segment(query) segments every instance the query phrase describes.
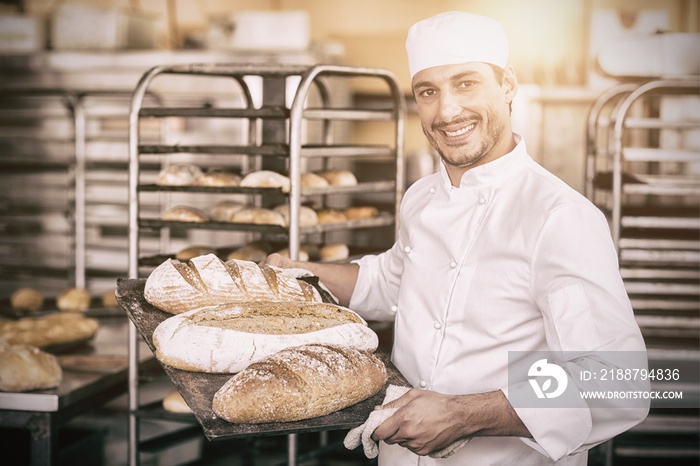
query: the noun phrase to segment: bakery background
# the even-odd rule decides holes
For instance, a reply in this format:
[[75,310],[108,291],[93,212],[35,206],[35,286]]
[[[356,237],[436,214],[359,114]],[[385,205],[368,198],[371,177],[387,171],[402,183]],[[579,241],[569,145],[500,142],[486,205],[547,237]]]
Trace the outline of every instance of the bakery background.
[[[318,63],[386,69],[394,73],[407,101],[407,113],[402,168],[350,158],[333,161],[330,166],[314,159],[303,170],[349,169],[364,183],[393,182],[399,188],[434,170],[436,161],[422,134],[411,100],[403,44],[407,27],[420,18],[448,9],[466,9],[495,17],[504,24],[511,43],[511,58],[521,84],[513,116],[516,130],[524,134],[533,157],[572,186],[591,197],[613,217],[623,206],[642,211],[629,221],[661,232],[658,238],[619,238],[628,285],[644,335],[662,357],[698,361],[698,279],[698,157],[700,126],[697,101],[699,3],[695,1],[553,0],[488,2],[477,0],[424,2],[380,1],[225,1],[221,0],[51,1],[0,1],[0,206],[0,296],[11,317],[18,317],[9,306],[10,295],[20,287],[38,288],[47,298],[47,307],[67,288],[87,288],[95,311],[105,307],[101,296],[113,294],[116,278],[128,276],[128,194],[129,114],[132,94],[143,74],[153,66],[210,63],[311,66]],[[81,433],[57,446],[65,462],[72,451],[94,451],[102,464],[126,463],[126,406],[124,379],[105,389],[95,389],[94,400],[61,427],[64,432]],[[698,418],[664,412],[592,460],[638,465],[640,456],[666,465],[670,459],[697,464]],[[657,126],[641,125],[624,133],[624,143],[639,149],[661,148],[675,155],[672,162],[660,163],[647,155],[625,166],[626,195],[617,199],[605,186],[606,157],[615,151],[614,119],[624,96],[641,84],[662,78],[670,80],[662,98],[641,98],[624,116],[654,118]],[[250,128],[221,118],[170,118],[144,120],[140,133],[145,143],[236,145],[248,140]],[[218,107],[242,100],[241,91],[226,79],[160,76],[149,89],[144,105]],[[256,233],[199,229],[142,230],[139,246],[144,255],[172,255],[196,244],[228,251],[259,239]],[[349,107],[382,108],[395,106],[382,79],[333,80],[331,99]],[[348,244],[350,255],[379,249],[393,242],[393,225],[380,223],[370,228],[331,231],[308,236],[309,244]],[[195,156],[180,154],[176,157],[154,156],[142,162],[142,183],[155,183],[164,165],[195,162],[203,167],[223,166],[242,175],[263,167],[246,157]],[[332,139],[360,145],[391,145],[396,121],[357,120],[333,122]],[[145,464],[184,464],[203,456],[207,449],[196,433],[158,448],[144,449],[140,457]],[[145,194],[142,212],[156,218],[168,207],[185,204],[207,212],[220,197],[156,191]],[[372,206],[392,216],[394,191],[369,189],[327,199],[315,207],[340,210],[353,206]],[[89,345],[111,357],[126,354],[126,321],[105,312],[99,334]],[[180,431],[182,424],[156,418],[141,421],[144,438],[162,431]],[[172,387],[156,373],[142,391],[144,400],[158,400]],[[267,95],[259,79],[248,82],[255,106]],[[314,142],[325,129],[313,123],[303,127],[304,138]],[[3,428],[12,428],[16,408],[3,405]],[[294,81],[282,93],[288,107],[296,89]],[[381,328],[387,347],[391,329]],[[284,239],[266,247],[283,247]],[[686,88],[683,76],[694,76]]]

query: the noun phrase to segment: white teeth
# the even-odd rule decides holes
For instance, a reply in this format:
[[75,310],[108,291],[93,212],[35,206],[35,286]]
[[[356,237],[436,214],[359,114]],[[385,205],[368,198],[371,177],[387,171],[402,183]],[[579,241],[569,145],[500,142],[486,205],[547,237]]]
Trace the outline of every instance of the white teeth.
[[472,124],[467,126],[456,131],[445,131],[445,134],[449,137],[455,137],[466,133],[470,131],[474,128],[474,124]]

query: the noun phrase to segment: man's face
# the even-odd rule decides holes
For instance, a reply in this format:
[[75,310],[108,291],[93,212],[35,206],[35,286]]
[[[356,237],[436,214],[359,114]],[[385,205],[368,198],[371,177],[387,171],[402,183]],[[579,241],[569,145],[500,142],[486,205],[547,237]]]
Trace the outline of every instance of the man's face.
[[488,64],[472,62],[463,64],[438,66],[420,71],[413,77],[413,90],[418,107],[418,112],[425,135],[446,164],[465,171],[470,168],[493,160],[509,152],[512,148],[509,104],[515,94],[517,83],[511,69],[507,68],[502,81],[497,81],[494,71]]

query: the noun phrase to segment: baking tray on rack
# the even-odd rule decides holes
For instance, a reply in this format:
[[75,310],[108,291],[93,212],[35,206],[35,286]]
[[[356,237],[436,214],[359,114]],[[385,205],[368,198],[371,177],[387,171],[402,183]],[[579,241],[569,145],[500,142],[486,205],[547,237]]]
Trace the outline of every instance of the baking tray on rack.
[[[278,423],[246,424],[231,423],[218,418],[212,410],[212,400],[214,395],[225,382],[231,378],[232,374],[214,374],[183,371],[161,364],[166,374],[171,380],[192,410],[195,417],[202,427],[205,435],[209,440],[244,437],[295,434],[295,433],[350,429],[364,423],[376,405],[381,405],[385,395],[386,387],[369,399],[328,415],[294,422]],[[150,349],[155,353],[155,349],[152,339],[153,331],[161,322],[172,315],[157,308],[145,301],[144,294],[145,279],[119,279],[116,293],[117,299]],[[391,362],[386,354],[377,353],[387,367],[388,377],[387,385],[410,386],[407,381]]]

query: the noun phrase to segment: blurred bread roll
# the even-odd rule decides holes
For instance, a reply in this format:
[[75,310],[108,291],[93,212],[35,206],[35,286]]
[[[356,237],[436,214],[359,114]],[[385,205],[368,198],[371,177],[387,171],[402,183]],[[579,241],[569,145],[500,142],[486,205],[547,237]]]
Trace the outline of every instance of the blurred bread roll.
[[280,188],[284,192],[289,192],[290,188],[290,179],[286,176],[276,172],[268,170],[261,170],[259,171],[253,172],[247,175],[241,180],[240,185],[242,187],[259,188]]
[[223,200],[216,203],[209,208],[209,214],[212,220],[226,222],[230,222],[235,213],[245,208],[245,205],[235,200]]
[[317,212],[318,222],[320,224],[344,222],[348,220],[346,216],[343,212],[333,209],[324,209]]
[[202,171],[198,166],[190,164],[174,164],[165,168],[159,173],[156,184],[170,186],[189,186],[194,184],[196,179],[197,179],[202,175]]
[[169,412],[178,413],[192,413],[191,408],[187,404],[181,394],[177,390],[173,390],[164,397],[162,401],[162,405],[165,410]]
[[[309,261],[310,256],[307,252],[300,248],[298,253],[298,257],[297,260],[302,261]],[[277,251],[275,252],[286,258],[290,258],[289,250],[288,248],[284,248]]]
[[327,180],[330,185],[335,186],[354,186],[358,184],[357,178],[355,176],[351,171],[347,170],[329,170],[325,171],[317,172],[317,174]]
[[235,223],[269,224],[274,225],[285,226],[286,224],[284,217],[281,214],[270,209],[262,208],[255,208],[247,207],[233,214],[231,221]]
[[349,257],[349,249],[346,243],[332,243],[322,246],[319,252],[321,261],[335,261],[344,260]]
[[60,293],[57,298],[56,301],[57,308],[62,311],[71,312],[83,312],[90,308],[91,300],[91,296],[89,292],[82,288],[69,288]]
[[260,242],[251,242],[240,247],[232,251],[227,255],[226,260],[236,259],[256,262],[260,262],[266,258],[269,253],[270,249]]
[[101,299],[103,307],[108,308],[118,308],[119,306],[118,302],[117,302],[115,294],[115,290],[108,290],[103,294]]
[[0,379],[0,391],[13,392],[21,392],[39,389],[48,389],[56,387],[61,383],[63,374],[57,358],[53,355],[42,350],[33,345],[23,344],[11,344],[4,340],[0,339]]
[[176,206],[168,209],[161,214],[161,220],[167,221],[194,222],[201,223],[209,220],[207,214],[196,208],[185,206]]
[[379,213],[377,208],[372,206],[359,206],[357,207],[351,207],[344,210],[344,213],[348,220],[356,220],[372,218],[376,217]]
[[[312,208],[305,206],[301,205],[299,212],[299,225],[303,227],[317,225],[319,222],[317,214]],[[273,210],[281,214],[285,222],[285,226],[289,226],[290,208],[288,204],[283,204],[275,207]]]
[[194,180],[194,185],[199,186],[226,187],[236,187],[240,185],[241,179],[240,175],[221,169],[213,169],[204,173]]
[[12,308],[18,310],[31,312],[35,312],[41,310],[44,304],[44,297],[41,292],[33,288],[27,287],[17,289],[13,292],[10,298],[10,303]]
[[301,174],[301,182],[302,188],[312,189],[319,188],[325,188],[329,186],[329,182],[321,176],[315,173],[309,172]]
[[177,252],[175,256],[176,259],[184,261],[189,260],[195,257],[207,254],[212,254],[216,252],[213,248],[206,246],[195,246],[197,245],[187,247]]

